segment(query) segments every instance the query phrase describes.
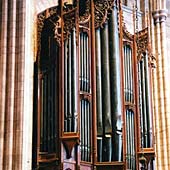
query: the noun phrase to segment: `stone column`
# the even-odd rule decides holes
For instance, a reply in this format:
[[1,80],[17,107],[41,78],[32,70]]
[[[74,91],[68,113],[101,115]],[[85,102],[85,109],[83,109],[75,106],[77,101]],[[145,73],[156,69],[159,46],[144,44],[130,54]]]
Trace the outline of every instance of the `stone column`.
[[7,0],[2,0],[0,3],[0,73],[1,77],[0,86],[0,115],[1,113],[0,120],[0,156],[0,169],[3,169],[3,153],[4,137],[4,133],[5,115],[5,106],[6,88],[6,65],[7,47],[7,28],[8,10],[8,4]]
[[3,152],[4,156],[3,163],[3,170],[5,170],[12,169],[13,159],[13,145],[14,129],[13,131],[14,125],[14,98],[15,82],[14,84],[15,78],[15,63],[16,45],[15,47],[16,39],[16,1],[12,1],[8,2],[8,11],[8,15],[7,32],[8,30],[7,39],[7,55],[5,56],[7,60],[6,63],[7,64],[6,69],[7,67],[6,74],[6,89],[5,93],[6,93],[5,113],[5,117],[4,136],[4,145]]
[[[170,133],[169,128],[169,124],[170,124],[168,120],[170,110],[168,105],[170,105],[169,101],[170,97],[170,92],[168,88],[167,89],[168,83],[168,79],[167,75],[168,75],[167,57],[166,50],[167,52],[166,45],[166,40],[165,23],[166,17],[167,15],[164,4],[161,0],[157,5],[157,9],[153,12],[154,23],[155,39],[155,48],[156,64],[156,68],[154,76],[155,84],[157,84],[154,89],[155,89],[154,94],[154,104],[156,131],[156,157],[157,169],[162,169],[162,170],[170,168],[170,164],[169,139]],[[161,10],[160,7],[164,7]]]
[[0,73],[1,77],[0,86],[0,149],[1,152],[0,157],[0,169],[7,170],[31,170],[32,150],[32,119],[33,111],[32,113],[33,99],[33,41],[32,37],[33,31],[33,12],[34,8],[32,6],[33,1],[27,0],[2,0],[0,3],[0,59]]

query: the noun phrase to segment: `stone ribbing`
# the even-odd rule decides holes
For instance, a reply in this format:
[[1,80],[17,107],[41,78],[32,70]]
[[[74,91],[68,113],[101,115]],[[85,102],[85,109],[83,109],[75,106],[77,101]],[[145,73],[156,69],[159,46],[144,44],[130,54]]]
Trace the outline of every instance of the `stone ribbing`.
[[[0,152],[3,153],[4,138],[4,134],[5,118],[5,110],[6,86],[6,65],[7,47],[7,29],[8,11],[8,4],[7,0],[2,0],[0,3],[0,28],[1,26],[0,31],[0,73],[1,77],[0,86],[0,122]],[[0,154],[0,169],[3,169],[3,154]]]
[[16,1],[12,1],[8,2],[8,20],[7,29],[8,33],[7,38],[7,55],[5,56],[7,59],[6,81],[6,99],[5,108],[6,106],[5,115],[5,123],[4,142],[3,155],[4,153],[3,165],[3,169],[5,170],[12,169],[13,149],[13,136],[14,136],[13,132],[14,106],[14,95],[15,85],[14,81],[15,77],[15,59],[16,49],[15,45],[16,37]]
[[32,140],[32,128],[33,86],[33,35],[32,37],[33,29],[33,15],[34,9],[32,6],[33,2],[29,0],[2,0],[0,3],[0,73],[1,77],[0,86],[0,149],[1,152],[0,157],[0,169],[7,170],[26,170],[31,170]]
[[170,105],[169,101],[170,97],[170,92],[168,88],[168,74],[167,57],[166,38],[165,23],[167,15],[167,10],[166,12],[164,2],[161,1],[155,5],[155,9],[153,13],[154,24],[155,40],[155,54],[157,62],[156,66],[156,70],[154,75],[155,85],[157,85],[154,92],[154,103],[155,119],[156,129],[155,127],[156,133],[156,160],[157,166],[156,164],[157,169],[160,169],[165,170],[170,168],[170,143],[169,139],[170,135],[169,126],[169,117],[170,109],[169,105]]

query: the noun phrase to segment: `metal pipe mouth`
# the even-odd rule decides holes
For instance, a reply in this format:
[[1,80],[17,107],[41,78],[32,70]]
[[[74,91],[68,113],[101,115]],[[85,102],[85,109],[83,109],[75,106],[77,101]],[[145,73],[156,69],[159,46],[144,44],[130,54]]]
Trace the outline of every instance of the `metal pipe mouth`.
[[147,160],[146,159],[143,153],[139,158],[139,162],[142,164],[145,164]]

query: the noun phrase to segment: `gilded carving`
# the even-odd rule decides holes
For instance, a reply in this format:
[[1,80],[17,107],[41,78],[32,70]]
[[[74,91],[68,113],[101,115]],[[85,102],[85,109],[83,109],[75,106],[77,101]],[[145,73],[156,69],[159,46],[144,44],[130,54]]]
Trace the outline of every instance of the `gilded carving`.
[[72,7],[69,11],[68,9],[64,12],[63,16],[64,26],[63,30],[64,28],[64,39],[68,38],[69,33],[70,34],[74,27],[76,27],[76,20],[77,8],[73,8],[72,10]]
[[105,23],[108,18],[107,18],[109,13],[112,9],[116,1],[114,0],[96,0],[94,1],[95,13],[95,28],[102,27],[104,23]]
[[[123,35],[123,39],[131,41],[133,41],[134,36],[129,32],[124,21],[122,23]],[[122,16],[122,20],[125,20],[123,18]]]
[[41,13],[39,16],[38,14],[37,23],[37,57],[41,56],[40,55],[41,47],[41,33],[44,26],[44,21],[46,17],[45,16],[45,12]]
[[45,11],[38,15],[37,20],[37,56],[41,55],[40,54],[41,48],[41,35],[44,25],[45,20],[49,19],[54,25],[58,25],[58,22],[55,21],[57,21],[59,17],[58,15],[57,8],[52,8],[45,10]]
[[142,54],[146,53],[146,51],[150,52],[149,45],[149,39],[148,32],[148,28],[146,28],[142,30],[137,33],[136,32],[137,45],[138,57],[139,59],[141,55],[142,57]]
[[[85,11],[82,15],[80,13],[79,20],[80,25],[81,24],[85,24],[89,22],[91,14],[90,16],[90,9],[91,11],[90,4],[91,6],[90,1],[91,0],[87,0],[86,2]],[[81,5],[81,4],[80,3],[80,5]]]
[[61,46],[61,18],[58,18],[60,19],[56,22],[55,26],[54,31],[54,34],[55,32],[54,37],[59,46]]

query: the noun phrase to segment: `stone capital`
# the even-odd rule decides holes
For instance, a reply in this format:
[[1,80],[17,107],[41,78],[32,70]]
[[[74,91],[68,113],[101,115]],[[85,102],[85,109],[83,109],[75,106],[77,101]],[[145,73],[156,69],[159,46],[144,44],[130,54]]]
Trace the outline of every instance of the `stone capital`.
[[167,17],[167,10],[166,9],[163,9],[159,10],[153,11],[152,15],[153,15],[154,22],[155,24],[163,22],[165,22]]

